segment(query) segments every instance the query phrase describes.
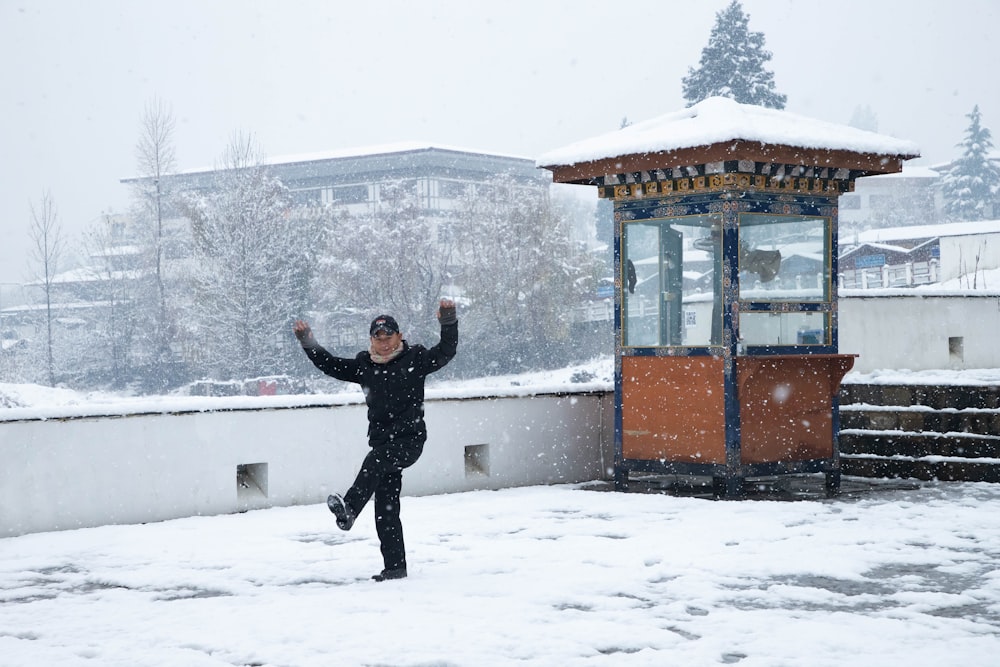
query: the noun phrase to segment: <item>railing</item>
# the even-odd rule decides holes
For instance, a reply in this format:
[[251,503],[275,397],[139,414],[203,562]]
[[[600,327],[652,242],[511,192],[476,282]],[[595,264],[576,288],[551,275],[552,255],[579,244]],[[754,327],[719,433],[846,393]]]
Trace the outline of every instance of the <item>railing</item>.
[[[840,271],[838,278],[839,289],[868,289],[909,287],[937,283],[940,279],[940,265],[937,259],[926,261]],[[573,309],[573,318],[575,322],[591,322],[612,320],[615,302],[610,298],[585,302]],[[645,299],[636,299],[638,315],[655,314],[656,303]],[[812,279],[801,275],[795,277],[794,286],[789,285],[788,289],[799,291],[804,289],[804,283],[811,283]],[[816,276],[817,285],[822,289],[822,273]],[[763,292],[758,295],[752,295],[766,301],[768,293]],[[749,294],[746,290],[743,295]]]
[[844,289],[867,289],[897,287],[908,287],[939,282],[940,270],[938,259],[921,262],[912,262],[896,265],[889,265],[852,270],[842,270],[839,274],[839,288]]
[[[586,322],[609,321],[613,319],[614,307],[613,299],[608,298],[597,301],[586,302],[576,307],[573,312],[573,322]],[[656,312],[651,309],[650,312]]]

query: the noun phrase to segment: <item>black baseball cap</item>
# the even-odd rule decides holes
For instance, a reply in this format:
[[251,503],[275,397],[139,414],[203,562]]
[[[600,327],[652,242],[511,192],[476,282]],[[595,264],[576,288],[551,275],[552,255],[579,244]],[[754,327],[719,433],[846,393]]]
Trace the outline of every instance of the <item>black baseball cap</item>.
[[396,334],[400,332],[398,324],[393,317],[386,315],[380,315],[373,320],[370,327],[370,336],[374,336],[379,332],[384,332],[391,335]]

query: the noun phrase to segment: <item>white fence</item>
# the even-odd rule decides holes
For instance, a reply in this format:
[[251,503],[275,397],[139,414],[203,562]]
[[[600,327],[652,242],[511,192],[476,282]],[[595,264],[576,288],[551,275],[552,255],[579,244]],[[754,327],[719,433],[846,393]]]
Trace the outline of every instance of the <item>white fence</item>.
[[839,288],[844,289],[865,289],[899,287],[909,287],[935,283],[940,280],[940,267],[937,259],[923,262],[911,262],[898,265],[874,267],[852,270],[841,270],[839,274]]
[[[260,408],[101,417],[50,418],[0,422],[0,537],[43,531],[227,513],[276,506],[322,503],[330,492],[347,490],[366,452],[366,406],[355,404],[290,408],[280,407],[283,397],[260,397]],[[607,478],[613,455],[613,397],[603,393],[428,401],[425,408],[429,434],[423,457],[404,475],[404,495],[417,495]]]

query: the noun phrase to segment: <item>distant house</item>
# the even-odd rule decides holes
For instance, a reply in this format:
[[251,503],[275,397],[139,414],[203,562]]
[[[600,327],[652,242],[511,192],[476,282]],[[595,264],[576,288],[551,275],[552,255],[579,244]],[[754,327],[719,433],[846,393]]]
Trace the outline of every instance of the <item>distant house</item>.
[[[943,178],[956,162],[955,161],[927,166],[905,165],[900,173],[863,177],[856,180],[854,192],[843,194],[839,199],[838,221],[842,233],[878,228],[936,224],[944,221],[942,188]],[[992,217],[1000,217],[1000,191],[997,191],[992,208]],[[1000,154],[990,159],[1000,168]]]
[[838,213],[839,225],[842,232],[868,229],[874,227],[898,227],[906,225],[924,225],[938,222],[941,203],[937,187],[941,177],[940,169],[905,165],[901,172],[860,178],[855,180],[854,192],[840,195]]
[[839,268],[840,286],[846,288],[896,287],[935,283],[982,271],[1000,267],[1000,220],[896,227],[841,234]]

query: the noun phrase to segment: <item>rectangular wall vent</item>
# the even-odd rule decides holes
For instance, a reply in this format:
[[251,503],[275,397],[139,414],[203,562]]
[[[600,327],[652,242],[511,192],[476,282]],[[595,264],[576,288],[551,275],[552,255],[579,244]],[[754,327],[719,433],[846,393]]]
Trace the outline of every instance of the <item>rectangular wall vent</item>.
[[237,465],[236,477],[237,489],[237,497],[242,503],[252,499],[264,499],[268,497],[268,465],[265,461],[260,463],[242,464]]
[[949,360],[952,365],[960,365],[964,363],[964,337],[949,337],[948,340],[949,356]]
[[479,477],[484,476],[488,477],[490,473],[489,464],[489,447],[487,444],[467,445],[464,450],[465,472],[466,477]]

